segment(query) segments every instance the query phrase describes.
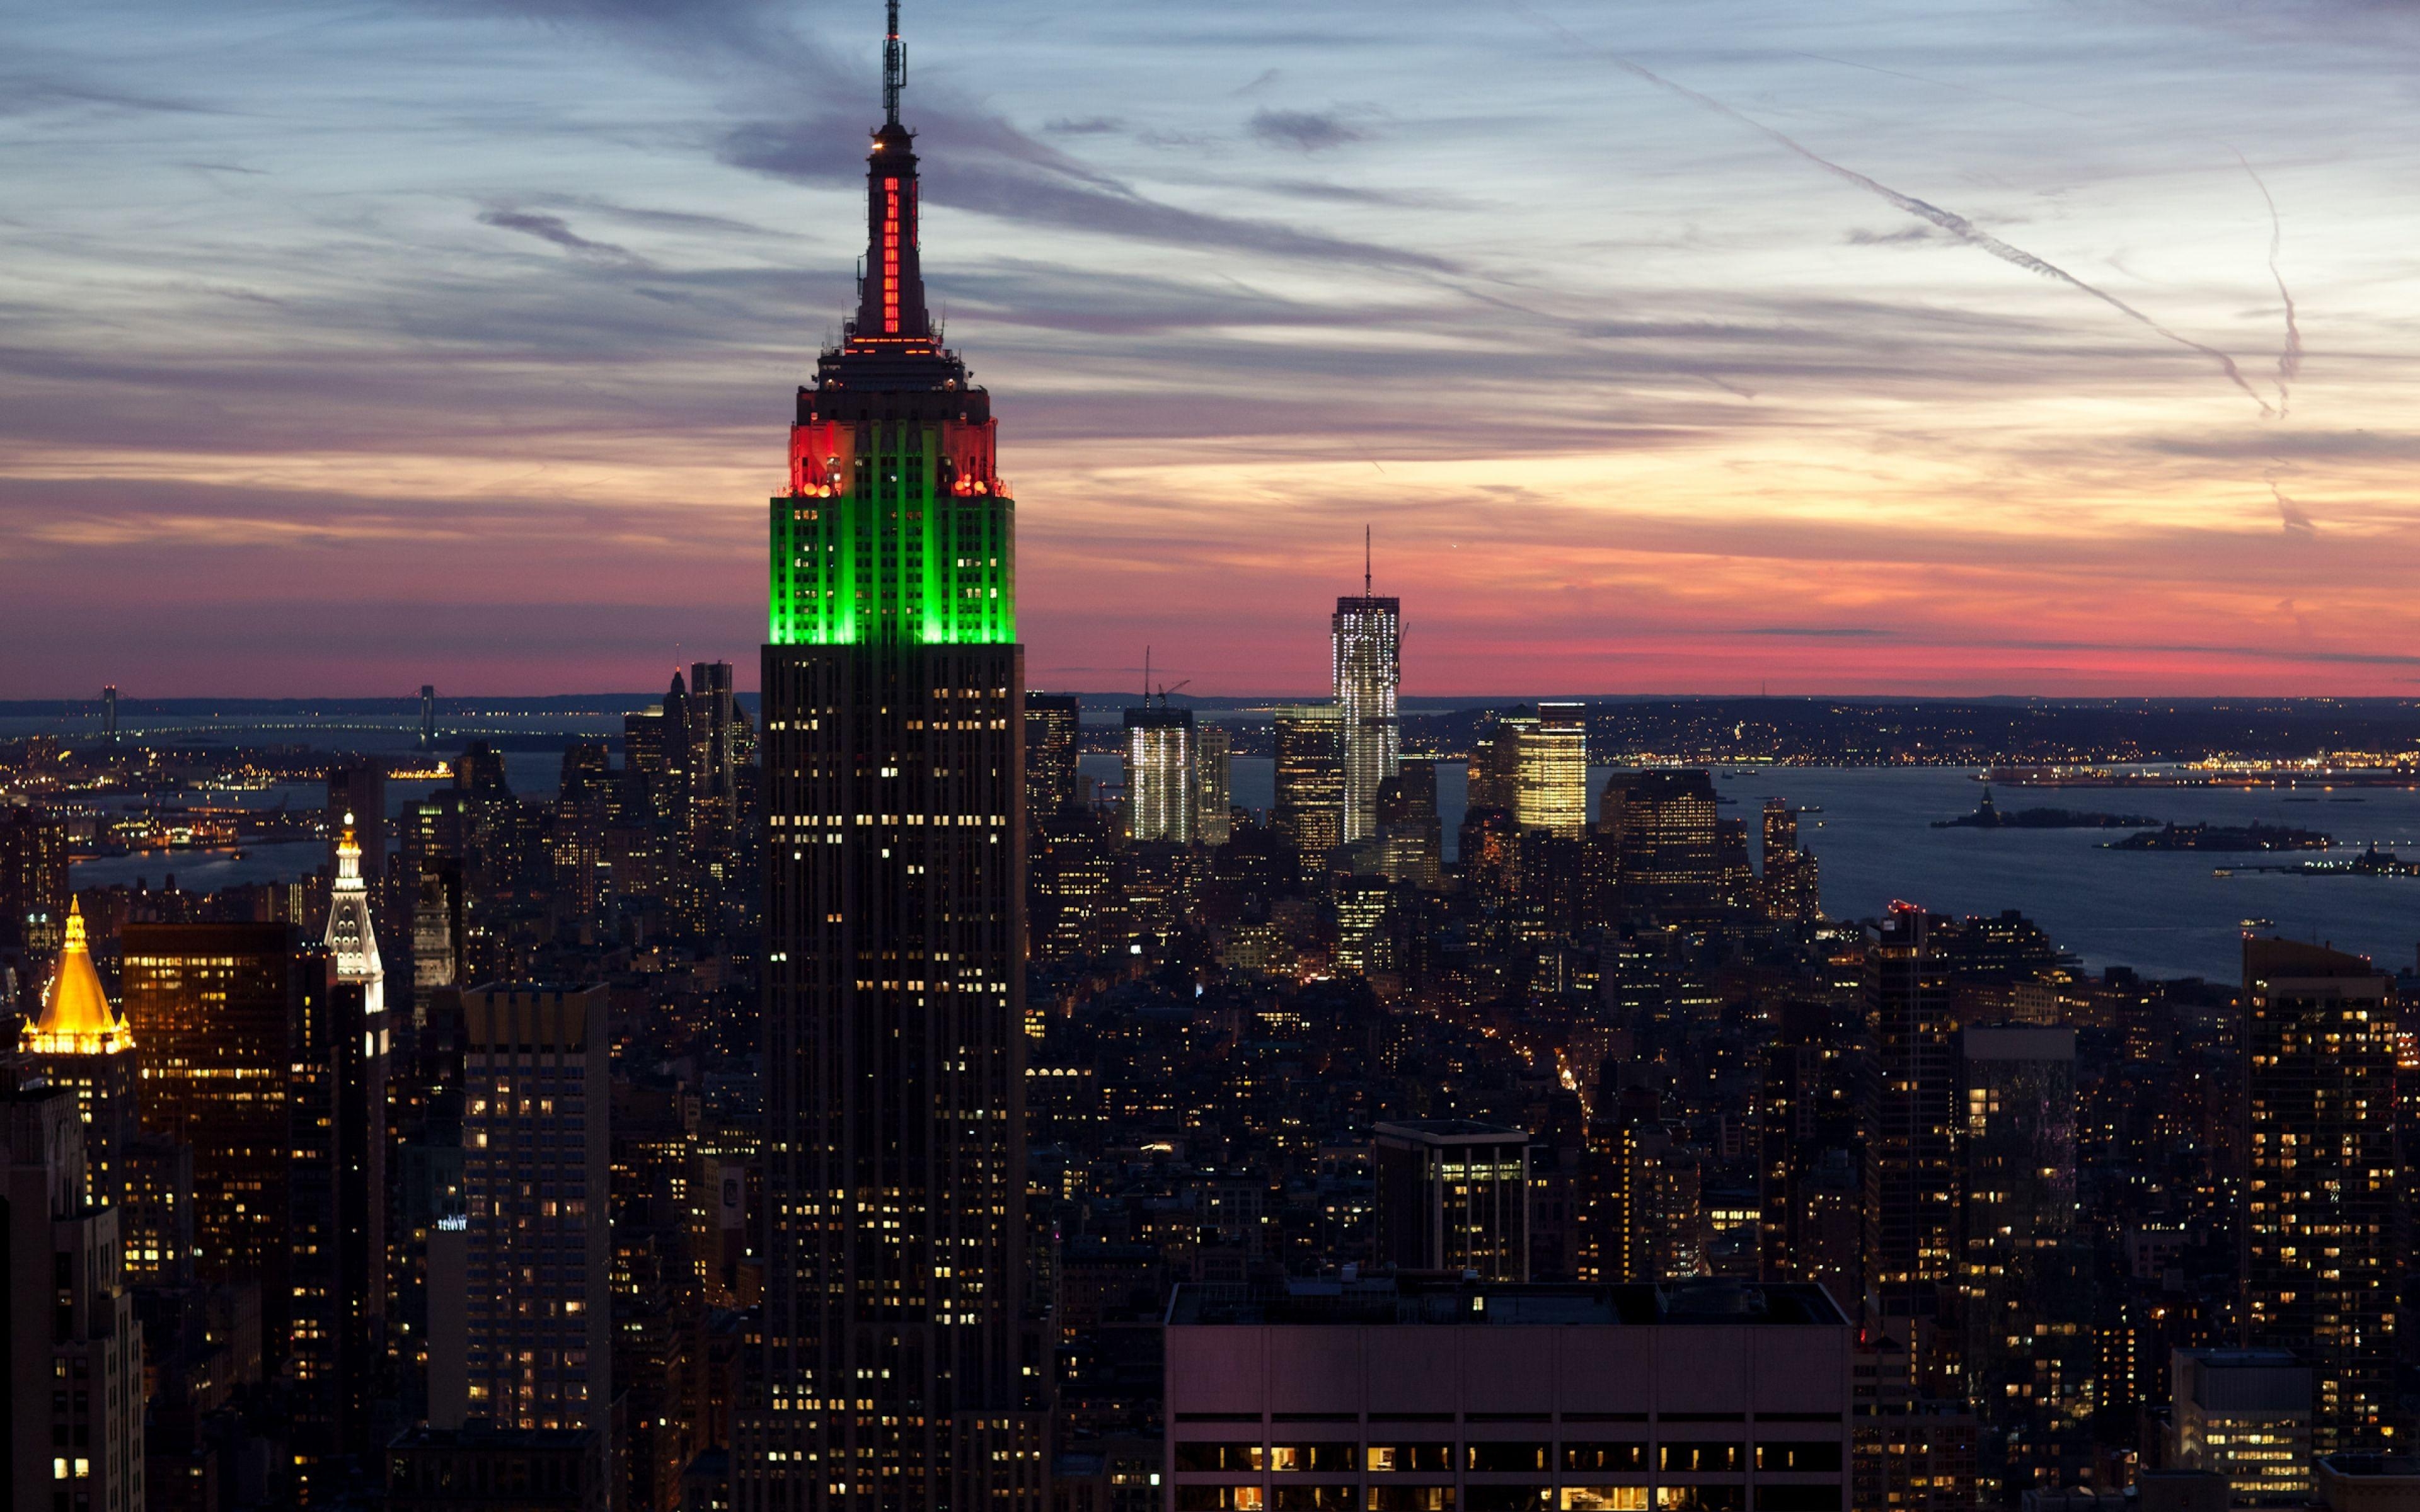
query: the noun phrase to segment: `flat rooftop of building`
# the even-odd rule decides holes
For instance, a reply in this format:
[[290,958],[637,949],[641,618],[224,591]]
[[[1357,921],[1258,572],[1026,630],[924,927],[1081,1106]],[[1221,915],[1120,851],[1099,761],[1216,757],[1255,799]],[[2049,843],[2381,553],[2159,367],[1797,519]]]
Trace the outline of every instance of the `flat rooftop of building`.
[[2420,1457],[2360,1452],[2343,1452],[2322,1458],[2320,1463],[2335,1475],[2402,1479],[2420,1479]]
[[2305,1368],[2305,1361],[2290,1350],[2276,1349],[2218,1347],[2179,1350],[2179,1353],[2212,1366],[2230,1368]]
[[1760,1283],[1710,1280],[1651,1284],[1497,1283],[1449,1277],[1394,1275],[1351,1279],[1292,1278],[1281,1295],[1196,1282],[1181,1285],[1171,1298],[1166,1322],[1171,1325],[1249,1326],[1276,1325],[1651,1326],[1847,1326],[1849,1320],[1821,1286],[1805,1283]]
[[434,1449],[504,1452],[578,1449],[594,1443],[599,1431],[594,1428],[529,1429],[497,1425],[483,1419],[471,1419],[458,1428],[442,1428],[424,1424],[402,1430],[387,1446],[393,1450]]
[[1482,1137],[1527,1140],[1529,1136],[1526,1131],[1466,1119],[1442,1118],[1389,1120],[1373,1125],[1373,1134],[1383,1134],[1390,1133],[1446,1138]]

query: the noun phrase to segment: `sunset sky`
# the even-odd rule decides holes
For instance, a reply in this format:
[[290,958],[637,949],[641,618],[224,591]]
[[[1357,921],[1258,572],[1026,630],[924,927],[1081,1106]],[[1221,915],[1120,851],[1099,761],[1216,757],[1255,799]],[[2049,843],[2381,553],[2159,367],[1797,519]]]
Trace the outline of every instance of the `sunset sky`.
[[[1205,693],[1308,693],[1325,688],[1329,601],[1358,585],[1362,525],[1375,528],[1378,589],[1404,598],[1405,692],[2419,693],[2420,8],[2372,0],[1825,4],[907,0],[908,97],[927,183],[923,262],[938,314],[992,395],[1019,509],[1022,629],[1035,687],[1128,687],[1142,662]],[[88,0],[0,11],[0,698],[195,694],[537,693],[655,687],[677,659],[728,657],[750,687],[764,624],[766,497],[780,481],[792,394],[851,301],[866,132],[879,118],[877,0],[396,0],[357,5]]]

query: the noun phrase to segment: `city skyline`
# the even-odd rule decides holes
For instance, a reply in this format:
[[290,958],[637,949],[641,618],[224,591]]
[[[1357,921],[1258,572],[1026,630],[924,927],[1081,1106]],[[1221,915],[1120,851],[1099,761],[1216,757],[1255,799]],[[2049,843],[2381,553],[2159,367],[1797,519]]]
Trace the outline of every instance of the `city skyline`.
[[[382,97],[314,72],[302,103],[365,185],[313,213],[344,240],[260,301],[240,380],[91,337],[32,413],[51,465],[109,409],[68,412],[76,381],[170,394],[104,466],[180,446],[190,514],[140,526],[114,509],[158,480],[124,470],[27,540],[124,570],[13,599],[39,677],[83,676],[68,698],[0,702],[0,1498],[70,1512],[2420,1512],[2420,959],[2408,955],[2420,815],[2420,698],[1813,696],[1787,680],[2113,679],[2397,669],[2391,509],[2366,543],[2291,475],[2289,416],[2327,397],[2287,274],[2278,202],[2250,156],[2276,311],[2228,288],[2185,208],[2106,170],[2046,216],[2009,173],[1965,185],[2003,208],[1979,219],[1852,165],[1767,68],[1792,22],[1725,3],[1589,14],[1652,67],[1519,0],[1490,15],[1115,11],[1071,29],[1022,0],[912,27],[884,0],[878,85],[796,0],[425,0],[318,15],[263,3],[200,33],[256,85],[377,38]],[[1806,208],[1746,155],[1658,180],[1644,120],[1560,93],[1586,68],[1920,226],[1807,256]],[[2254,426],[2282,552],[2207,501],[2038,491],[2211,425]],[[70,79],[47,54],[0,80],[0,122],[186,115],[196,169],[242,175],[194,98]],[[579,197],[435,187],[547,138],[566,184],[613,158],[696,156],[769,183],[752,221],[713,208],[731,182],[628,177]],[[30,345],[0,347],[0,420],[75,297],[207,228],[163,204],[160,227],[37,279]],[[361,126],[409,109],[423,73],[451,89],[416,160],[427,242],[407,270],[376,251],[399,163]],[[1255,151],[1322,159],[1318,179],[1241,177],[1220,142],[1112,115],[1015,116],[1128,98],[1174,121],[1217,90]],[[1953,280],[1807,302],[1854,258],[1947,255],[2030,278],[2033,304]],[[1755,663],[1753,691],[1452,700],[1421,680],[1716,679]],[[1361,517],[1359,592],[1335,595],[1324,657],[1291,610],[1348,505]],[[2374,578],[2337,577],[2283,642],[2240,595],[2355,548]],[[383,697],[248,700],[149,694],[195,676],[363,678]],[[493,258],[434,229],[468,203],[558,298],[504,315]],[[661,695],[483,695],[478,673],[655,681],[629,659],[648,640]],[[313,344],[342,289],[402,289],[384,344]],[[1586,196],[1636,186],[1664,240],[1588,241]],[[590,97],[512,94],[531,59],[467,40],[522,27]],[[1849,23],[1983,42],[2024,11],[1909,22],[1843,0]],[[763,534],[727,539],[712,492],[782,424],[750,476]],[[1260,51],[1328,67],[1315,105],[1282,66],[1228,90],[1216,70]],[[1026,70],[1040,53],[1101,69],[1189,54],[1192,70],[1117,80]],[[1137,147],[1228,162],[1225,178],[1100,167]],[[2215,55],[2171,49],[2123,78],[2148,101]],[[2189,19],[2104,12],[2056,37],[2120,28],[2149,46]],[[1490,162],[1379,189],[1362,178],[1480,147]],[[254,506],[318,469],[311,524]],[[1756,318],[1638,312],[1718,288]],[[2124,210],[2165,219],[2158,255],[2113,243]],[[147,285],[128,319],[226,291]],[[737,376],[779,403],[737,443]],[[1233,196],[1291,195],[1318,224],[1249,213]],[[2284,331],[2271,366],[2237,355],[2272,312]],[[2084,344],[2061,300],[2129,332]],[[1525,36],[1524,85],[1481,95]],[[950,55],[913,91],[909,42]],[[748,280],[715,259],[762,231]],[[121,47],[178,49],[181,17]],[[1571,177],[1609,147],[1628,177]],[[1838,407],[1898,389],[1894,419]]]
[[[1017,409],[1004,471],[1033,502],[1020,609],[1037,686],[1123,687],[1146,642],[1199,691],[1316,692],[1322,609],[1353,584],[1357,527],[1375,524],[1381,577],[1417,610],[1405,696],[1497,692],[1514,663],[1527,691],[2404,695],[2414,684],[2395,561],[2412,528],[2392,474],[2410,453],[2394,295],[2410,275],[2391,202],[2412,150],[2390,127],[2412,22],[2383,8],[1905,16],[1867,9],[1308,11],[1092,17],[934,3],[916,69],[933,91],[935,298]],[[854,8],[536,0],[472,13],[438,5],[332,15],[266,7],[229,23],[127,4],[107,31],[71,13],[14,20],[17,218],[0,236],[25,291],[1,379],[10,455],[0,466],[0,629],[17,648],[0,696],[404,692],[423,682],[494,694],[655,684],[666,659],[738,655],[757,637],[748,570],[767,407],[846,301],[851,147],[864,132],[865,30]]]

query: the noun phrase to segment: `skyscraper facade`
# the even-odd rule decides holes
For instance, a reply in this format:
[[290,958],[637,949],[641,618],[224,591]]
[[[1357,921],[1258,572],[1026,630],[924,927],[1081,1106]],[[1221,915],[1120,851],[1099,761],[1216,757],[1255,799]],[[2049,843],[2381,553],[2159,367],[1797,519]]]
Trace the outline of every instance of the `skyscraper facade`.
[[1124,758],[1130,838],[1138,841],[1186,844],[1195,841],[1198,811],[1197,733],[1191,709],[1170,707],[1165,702],[1125,710],[1125,748]]
[[1379,1122],[1373,1129],[1377,1258],[1404,1270],[1461,1272],[1485,1281],[1525,1282],[1529,1279],[1529,1135],[1524,1131],[1451,1118]]
[[2393,1104],[2397,1065],[2387,1001],[2390,983],[2366,958],[2283,939],[2250,939],[2243,944],[2249,1171],[2245,1190],[2242,1286],[2247,1346],[2296,1350],[2312,1367],[2312,1447],[2320,1455],[2382,1444],[2393,1404],[2397,1155]]
[[142,1335],[123,1283],[118,1209],[90,1202],[75,1098],[62,1088],[26,1087],[0,1090],[0,1502],[13,1509],[71,1508],[78,1512],[145,1507],[145,1365]]
[[1586,826],[1587,737],[1583,704],[1548,702],[1540,704],[1535,723],[1519,729],[1512,810],[1517,824],[1524,831],[1542,831],[1566,839],[1579,839]]
[[70,897],[67,831],[57,820],[36,806],[0,804],[0,949],[16,948],[40,952],[57,949],[62,942]]
[[1983,1425],[1982,1470],[2012,1500],[2027,1487],[2067,1487],[2089,1477],[2096,1367],[2091,1246],[2076,1242],[2077,1103],[2074,1029],[2061,1026],[1967,1027],[1960,1037],[1963,1084],[1960,1155],[1963,1192],[1963,1249],[1959,1265],[1967,1395]]
[[290,1306],[287,1228],[289,1034],[301,988],[290,925],[253,924],[129,924],[122,934],[122,981],[126,1026],[142,1051],[142,1123],[146,1132],[179,1140],[194,1149],[194,1270],[209,1285],[260,1285],[263,1343],[276,1355],[285,1352]]
[[1950,922],[1902,903],[1882,920],[1868,951],[1866,989],[1868,1041],[1871,1047],[1864,1091],[1866,1141],[1865,1245],[1868,1286],[1916,1296],[1950,1279],[1958,1247],[1959,1227],[1955,1153],[1959,1064],[1948,968],[1937,936]]
[[1439,882],[1442,860],[1442,828],[1437,798],[1436,763],[1434,758],[1400,759],[1396,775],[1380,785],[1377,819],[1383,873],[1391,880],[1433,887]]
[[1344,787],[1342,839],[1349,844],[1375,834],[1378,790],[1386,779],[1395,775],[1400,749],[1398,694],[1400,680],[1400,600],[1372,594],[1366,572],[1363,595],[1339,597],[1331,624],[1334,700],[1339,712]]
[[289,1037],[289,1218],[292,1305],[291,1355],[299,1386],[297,1460],[307,1491],[327,1457],[366,1453],[371,1447],[367,1407],[383,1345],[386,1316],[387,1072],[393,1041],[384,999],[384,974],[361,868],[364,854],[349,812],[336,844],[338,864],[321,948],[304,957]]
[[1026,701],[1026,781],[1028,812],[1036,823],[1045,824],[1059,811],[1077,801],[1078,743],[1080,714],[1078,699],[1072,695],[1029,695]]
[[929,321],[919,266],[917,156],[897,107],[905,71],[893,5],[885,62],[885,120],[874,135],[867,177],[869,246],[857,313],[799,395],[786,490],[772,501],[771,634],[763,659],[768,783],[764,1163],[768,1208],[761,1352],[736,1423],[734,1501],[742,1508],[1005,1506],[1037,1503],[1045,1446],[1040,1334],[1023,1323],[1024,659],[1016,642],[1013,501],[997,471],[990,402]]
[[432,1375],[442,1354],[460,1350],[470,1415],[522,1430],[605,1427],[613,1403],[609,1175],[610,1047],[606,1035],[604,987],[584,989],[500,988],[465,993],[463,1163],[468,1292],[462,1340],[432,1338]]
[[335,763],[328,769],[326,815],[333,837],[328,857],[332,876],[342,869],[338,850],[349,832],[360,851],[358,872],[375,896],[387,872],[386,765],[378,759],[355,756]]
[[1305,857],[1323,857],[1341,841],[1344,786],[1340,716],[1333,704],[1282,706],[1274,711],[1274,827]]
[[1232,824],[1232,734],[1225,726],[1213,723],[1198,724],[1195,733],[1195,841],[1207,846],[1223,846],[1230,839]]
[[1762,871],[1758,896],[1765,918],[1775,923],[1815,923],[1822,919],[1820,872],[1817,856],[1799,843],[1798,812],[1780,798],[1767,798],[1761,819]]
[[1718,913],[1719,857],[1716,795],[1711,776],[1702,769],[1619,771],[1609,776],[1601,794],[1595,828],[1596,870],[1600,889],[1611,888],[1599,903],[1607,912],[1652,914],[1668,919],[1688,920]]

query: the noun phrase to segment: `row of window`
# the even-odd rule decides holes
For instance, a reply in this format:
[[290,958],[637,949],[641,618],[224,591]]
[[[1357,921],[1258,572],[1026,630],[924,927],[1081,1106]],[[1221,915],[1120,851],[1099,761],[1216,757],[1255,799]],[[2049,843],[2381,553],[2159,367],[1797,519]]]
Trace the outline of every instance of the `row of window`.
[[1751,1447],[1736,1442],[1668,1441],[1653,1445],[1642,1441],[1564,1442],[1559,1446],[1539,1442],[1421,1443],[1300,1443],[1265,1445],[1249,1442],[1180,1442],[1173,1446],[1174,1470],[1181,1472],[1233,1472],[1388,1473],[1467,1471],[1481,1473],[1520,1473],[1559,1468],[1564,1472],[1644,1472],[1651,1467],[1674,1473],[1737,1473],[1752,1463],[1759,1472],[1837,1473],[1842,1468],[1842,1445],[1835,1440],[1761,1442]]
[[[1646,1487],[1642,1486],[1477,1486],[1458,1492],[1451,1486],[1374,1485],[1370,1487],[1294,1485],[1266,1489],[1249,1486],[1176,1486],[1175,1512],[1750,1512],[1748,1489],[1743,1486]],[[1842,1512],[1844,1492],[1838,1484],[1761,1486],[1754,1491],[1754,1512]]]

